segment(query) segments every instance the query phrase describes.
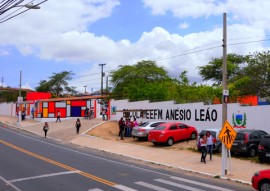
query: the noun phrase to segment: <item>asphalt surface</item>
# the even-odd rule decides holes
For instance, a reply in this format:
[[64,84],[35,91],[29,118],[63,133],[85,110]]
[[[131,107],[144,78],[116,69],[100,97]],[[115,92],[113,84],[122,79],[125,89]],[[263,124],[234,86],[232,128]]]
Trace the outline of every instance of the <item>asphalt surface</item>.
[[[231,158],[231,169],[228,167],[228,174],[222,177],[221,174],[221,157],[214,155],[213,161],[209,161],[205,164],[203,164],[199,161],[200,157],[200,153],[184,150],[180,150],[176,151],[159,148],[148,147],[130,144],[119,141],[111,141],[100,138],[88,136],[83,133],[90,129],[98,126],[99,124],[104,123],[101,119],[96,119],[88,121],[84,120],[81,120],[82,124],[81,134],[77,136],[74,132],[75,119],[69,119],[64,121],[63,119],[61,123],[55,123],[55,121],[49,122],[50,129],[49,131],[48,138],[87,147],[131,158],[167,167],[189,171],[214,177],[219,177],[223,179],[228,179],[250,185],[250,181],[253,174],[257,171],[270,168],[270,164],[265,164],[253,163],[247,160],[243,160],[235,158]],[[0,116],[0,122],[5,126],[12,126],[33,133],[37,135],[44,136],[44,134],[41,127],[43,123],[35,120],[27,120],[18,125],[16,117]]]
[[49,190],[60,191],[86,190],[87,191],[120,190],[129,191],[142,190],[146,191],[155,190],[169,191],[170,190],[215,191],[236,191],[241,190],[250,191],[254,190],[250,186],[232,182],[228,184],[227,180],[211,179],[205,176],[201,176],[179,170],[171,170],[162,167],[158,168],[154,165],[147,165],[129,160],[125,157],[120,157],[117,155],[109,155],[104,152],[100,152],[77,145],[65,143],[61,143],[52,139],[48,139],[15,129],[5,128],[0,128],[0,151],[5,154],[0,159],[1,168],[0,169],[0,191],[8,190],[17,191],[45,191]]

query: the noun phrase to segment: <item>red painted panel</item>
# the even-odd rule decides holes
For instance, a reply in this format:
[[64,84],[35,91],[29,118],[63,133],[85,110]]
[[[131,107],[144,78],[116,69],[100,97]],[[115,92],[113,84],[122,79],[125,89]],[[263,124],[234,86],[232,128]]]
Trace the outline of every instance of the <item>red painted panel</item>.
[[111,105],[109,100],[108,102],[108,106],[106,115],[107,115],[108,120],[110,120],[110,119],[111,115],[110,117],[111,110],[110,112],[111,108]]
[[54,114],[55,112],[55,117],[57,117],[57,113],[59,110],[61,114],[61,118],[66,118],[66,108],[56,108]]
[[71,106],[86,106],[86,103],[88,102],[84,101],[71,101]]
[[27,104],[27,115],[30,115],[30,104]]
[[49,108],[48,112],[50,113],[54,113],[55,111],[55,102],[48,102],[48,108],[49,106],[48,110]]
[[251,106],[257,106],[258,104],[258,97],[256,96],[241,96],[243,97],[238,97],[238,102],[242,104],[250,105]]
[[97,100],[94,100],[94,118],[98,117],[97,116],[96,112],[97,113],[96,111],[97,105]]
[[41,101],[39,104],[39,111],[37,112],[42,113],[43,109],[43,105]]
[[85,115],[84,114],[84,110],[81,110],[81,116],[84,117]]
[[28,101],[33,100],[48,99],[51,98],[51,93],[45,92],[28,92],[26,96],[26,100]]

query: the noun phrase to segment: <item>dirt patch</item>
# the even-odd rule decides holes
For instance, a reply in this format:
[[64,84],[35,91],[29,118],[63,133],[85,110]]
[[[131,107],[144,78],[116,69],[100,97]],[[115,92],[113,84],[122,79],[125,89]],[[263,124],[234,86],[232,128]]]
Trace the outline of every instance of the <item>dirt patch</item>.
[[[124,143],[130,143],[145,146],[149,146],[153,147],[154,145],[150,142],[146,140],[143,140],[135,138],[129,137],[125,137],[124,140],[120,140],[120,139],[119,135],[118,137],[119,129],[117,121],[109,121],[103,124],[102,124],[87,132],[88,135],[99,137],[109,140],[120,141]],[[174,144],[174,145],[170,147],[165,145],[158,145],[158,147],[161,147],[165,149],[178,150],[196,150],[196,141],[194,140],[187,140],[179,142],[178,142]]]

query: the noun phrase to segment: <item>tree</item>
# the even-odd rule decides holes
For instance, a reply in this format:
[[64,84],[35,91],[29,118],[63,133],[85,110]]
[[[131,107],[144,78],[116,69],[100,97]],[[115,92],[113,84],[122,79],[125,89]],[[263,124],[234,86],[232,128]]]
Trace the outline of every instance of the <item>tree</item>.
[[69,87],[68,85],[68,81],[71,80],[73,75],[75,75],[70,71],[64,71],[60,73],[53,73],[53,76],[49,77],[50,80],[48,81],[44,80],[40,81],[39,85],[36,89],[36,91],[43,92],[51,92],[55,97],[63,96],[63,93],[71,93],[73,96],[76,91],[74,87]]
[[178,94],[176,101],[179,103],[201,102],[208,104],[212,103],[214,101],[215,97],[219,97],[221,94],[221,88],[215,86],[199,85],[195,82],[191,84],[187,77],[187,71],[183,71],[179,76],[179,79],[176,79],[178,86],[177,88]]
[[247,66],[244,71],[246,77],[243,79],[245,79],[244,83],[247,90],[249,90],[248,92],[252,94],[257,95],[262,98],[267,98],[265,99],[270,100],[270,51],[264,51],[262,52],[256,52],[252,55],[248,57],[247,62]]
[[162,67],[158,67],[154,61],[142,61],[132,66],[128,65],[124,66],[119,66],[120,68],[110,73],[111,78],[111,82],[114,86],[112,93],[115,99],[130,99],[131,101],[136,100],[149,100],[160,101],[168,99],[167,83],[171,80],[168,76],[166,71]]
[[[215,83],[213,84],[216,85],[220,86],[222,81],[222,69],[223,59],[222,57],[220,58],[212,58],[212,59],[207,65],[198,67],[199,71],[199,73],[205,81],[210,80],[211,80]],[[227,75],[229,83],[232,80],[241,73],[243,66],[241,65],[245,65],[246,61],[246,57],[241,55],[232,54],[228,54],[227,57]]]
[[49,92],[50,90],[51,85],[50,84],[49,82],[45,80],[41,80],[39,83],[39,85],[40,86],[36,87],[36,91],[39,92]]

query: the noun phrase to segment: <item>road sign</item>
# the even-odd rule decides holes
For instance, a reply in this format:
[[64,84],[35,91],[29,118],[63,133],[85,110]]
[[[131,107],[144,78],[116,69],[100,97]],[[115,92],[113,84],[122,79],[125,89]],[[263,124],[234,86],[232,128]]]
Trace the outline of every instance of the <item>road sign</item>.
[[234,129],[229,123],[228,121],[225,121],[225,123],[218,137],[225,145],[228,149],[232,149],[231,148],[236,137],[237,133]]
[[23,102],[23,97],[18,97],[17,102],[19,103]]

